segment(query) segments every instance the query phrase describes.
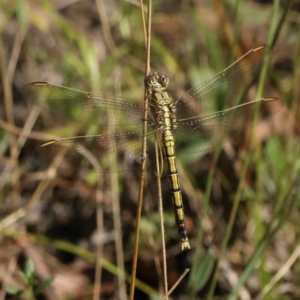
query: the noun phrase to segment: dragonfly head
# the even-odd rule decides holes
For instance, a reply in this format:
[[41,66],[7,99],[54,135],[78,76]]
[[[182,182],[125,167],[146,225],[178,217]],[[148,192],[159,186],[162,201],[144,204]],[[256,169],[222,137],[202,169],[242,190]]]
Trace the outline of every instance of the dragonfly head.
[[168,86],[169,82],[169,78],[166,76],[156,72],[154,72],[145,78],[145,80],[144,80],[146,88],[151,91],[161,91],[165,90]]

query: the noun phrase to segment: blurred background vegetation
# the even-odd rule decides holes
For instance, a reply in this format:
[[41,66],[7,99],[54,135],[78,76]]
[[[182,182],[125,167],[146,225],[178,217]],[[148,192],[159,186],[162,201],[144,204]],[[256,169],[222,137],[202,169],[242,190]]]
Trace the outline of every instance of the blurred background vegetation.
[[[95,174],[63,172],[55,169],[46,170],[32,162],[31,155],[38,145],[54,136],[75,136],[79,126],[64,117],[57,122],[42,115],[33,101],[22,96],[22,87],[29,82],[45,81],[81,90],[120,95],[142,101],[144,92],[145,46],[139,1],[112,1],[37,0],[23,1],[0,0],[0,59],[1,69],[0,102],[0,224],[1,234],[0,259],[1,299],[17,299],[5,294],[5,285],[27,290],[18,273],[23,267],[27,257],[33,260],[37,280],[42,281],[54,275],[54,281],[38,299],[91,299],[96,286],[100,286],[100,299],[126,299],[123,279],[120,269],[130,275],[136,206],[139,178],[139,170],[121,174],[102,174],[100,182]],[[172,299],[300,299],[299,231],[300,115],[300,1],[258,1],[154,0],[153,5],[151,60],[152,71],[159,71],[171,78],[169,90],[175,99],[193,86],[202,82],[216,74],[252,48],[276,40],[269,63],[264,95],[277,97],[284,100],[286,106],[272,118],[221,149],[188,157],[179,155],[180,161],[179,168],[185,206],[187,229],[193,250],[181,252],[174,220],[166,175],[162,180],[167,251],[168,283],[171,288],[187,266],[192,270],[180,283],[172,295]],[[141,237],[137,276],[139,280],[135,299],[160,299],[158,295],[162,290],[161,247],[154,168],[148,167],[141,230]],[[95,275],[96,256],[102,267],[102,272]],[[93,135],[92,129],[87,127],[86,132]]]

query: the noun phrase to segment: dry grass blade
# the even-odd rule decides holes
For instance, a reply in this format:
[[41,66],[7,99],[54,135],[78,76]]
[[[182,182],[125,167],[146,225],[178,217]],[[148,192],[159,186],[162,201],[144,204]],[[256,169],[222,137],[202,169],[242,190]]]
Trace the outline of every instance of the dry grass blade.
[[296,248],[288,260],[263,289],[260,294],[256,297],[256,300],[258,300],[263,299],[266,295],[275,285],[278,281],[282,279],[285,274],[290,270],[292,266],[299,257],[300,255],[300,246],[297,246]]
[[[146,148],[147,136],[146,138],[147,130],[147,113],[148,103],[147,92],[145,88],[145,103],[144,101],[145,111],[143,120],[143,138],[142,155],[142,159],[140,177],[139,191],[136,216],[135,233],[135,237],[132,266],[130,292],[129,299],[132,300],[134,299],[134,293],[136,274],[137,263],[139,242],[139,235],[141,214],[143,194],[145,178],[146,158]],[[147,31],[146,54],[146,61],[145,76],[149,75],[150,69],[150,60],[151,22],[152,1],[148,0],[148,8]],[[141,9],[143,6],[141,4]],[[143,10],[140,11],[143,13]]]
[[168,299],[168,297],[175,289],[183,279],[189,271],[191,269],[185,269],[185,270],[180,277],[172,287],[169,291],[167,295],[166,294],[162,300],[164,300]]

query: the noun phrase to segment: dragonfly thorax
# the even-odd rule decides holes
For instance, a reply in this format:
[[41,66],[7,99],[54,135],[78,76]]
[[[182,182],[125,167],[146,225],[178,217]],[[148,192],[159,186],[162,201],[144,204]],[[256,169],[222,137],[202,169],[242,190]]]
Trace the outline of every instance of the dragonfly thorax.
[[155,91],[154,90],[152,94],[151,92],[151,98],[149,99],[153,105],[151,106],[151,110],[153,115],[156,120],[157,124],[160,128],[161,129],[173,129],[176,127],[177,123],[176,112],[176,108],[175,104],[172,99],[167,92]]
[[156,72],[154,72],[145,78],[144,82],[147,89],[152,92],[160,92],[164,90],[168,87],[169,83],[169,78],[166,76]]

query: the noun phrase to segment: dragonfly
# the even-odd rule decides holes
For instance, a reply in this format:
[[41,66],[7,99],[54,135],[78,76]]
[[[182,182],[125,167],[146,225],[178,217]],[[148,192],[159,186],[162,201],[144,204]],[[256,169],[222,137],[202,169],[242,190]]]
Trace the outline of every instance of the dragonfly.
[[248,100],[254,78],[259,74],[264,64],[263,59],[268,47],[260,46],[249,51],[228,67],[209,80],[192,88],[177,100],[173,100],[167,91],[169,80],[165,75],[155,72],[146,77],[144,81],[149,101],[148,108],[144,107],[144,102],[122,97],[101,95],[77,90],[45,82],[34,82],[24,86],[25,96],[46,102],[50,111],[60,112],[67,117],[79,122],[98,126],[100,134],[85,136],[79,136],[57,139],[48,141],[39,146],[33,155],[39,160],[44,159],[50,163],[54,158],[63,158],[60,168],[76,170],[80,169],[99,172],[117,172],[129,170],[139,165],[141,161],[143,128],[146,114],[146,134],[148,142],[147,153],[156,138],[161,150],[167,167],[175,219],[180,237],[182,251],[190,248],[185,222],[183,202],[176,162],[176,149],[189,154],[213,149],[278,112],[283,107],[283,101],[275,97],[265,97],[254,100]]

